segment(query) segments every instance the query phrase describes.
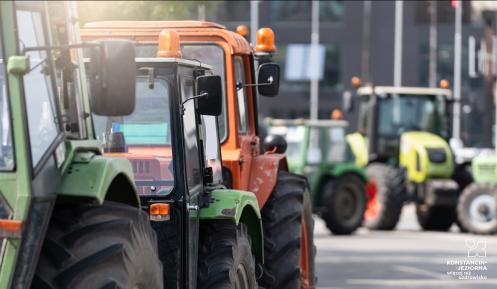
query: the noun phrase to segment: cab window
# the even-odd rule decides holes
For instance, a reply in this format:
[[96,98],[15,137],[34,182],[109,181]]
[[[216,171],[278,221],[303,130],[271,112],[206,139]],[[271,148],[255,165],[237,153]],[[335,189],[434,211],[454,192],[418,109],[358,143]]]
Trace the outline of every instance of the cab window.
[[236,82],[235,86],[237,98],[237,106],[238,126],[238,130],[240,133],[244,133],[248,132],[249,128],[248,108],[247,103],[248,102],[247,97],[247,88],[243,85],[247,83],[246,80],[244,66],[242,57],[236,55],[235,60],[235,72]]
[[[184,103],[184,107],[183,122],[185,150],[184,152],[186,164],[187,182],[189,191],[202,184],[202,171],[200,165],[199,149],[198,144],[197,117],[196,119],[195,101],[189,100]],[[183,101],[193,96],[193,79],[188,77],[183,77],[181,80],[181,89]]]
[[[31,71],[23,76],[25,100],[27,109],[32,165],[36,166],[60,132],[56,121],[56,117],[54,101],[54,93],[48,67],[47,51],[40,50],[28,52],[30,63]],[[46,44],[43,28],[43,19],[40,11],[31,11],[19,9],[17,13],[18,37],[19,37],[20,47],[28,47],[45,46]]]
[[4,61],[2,38],[0,34],[0,170],[6,170],[6,171],[14,169],[14,161],[12,141],[12,134],[11,121],[7,91],[7,85]]
[[202,133],[201,133],[204,146],[205,163],[207,167],[211,167],[213,171],[213,183],[218,184],[222,183],[222,166],[218,134],[217,119],[215,116],[207,116],[203,115],[202,118]]

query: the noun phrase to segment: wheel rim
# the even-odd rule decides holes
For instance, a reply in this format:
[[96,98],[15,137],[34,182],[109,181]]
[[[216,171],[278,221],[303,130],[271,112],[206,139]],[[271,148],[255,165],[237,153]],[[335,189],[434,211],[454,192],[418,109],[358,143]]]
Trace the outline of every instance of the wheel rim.
[[364,214],[364,219],[369,220],[376,219],[379,214],[381,206],[379,201],[378,198],[378,186],[376,180],[372,179],[370,179],[366,185],[366,190],[368,198],[368,201],[366,210]]
[[487,194],[483,194],[475,197],[471,202],[469,208],[469,214],[471,223],[481,229],[485,229],[496,225],[497,221],[496,214],[497,208],[497,204],[496,199],[491,195]]
[[244,265],[243,264],[239,264],[237,268],[237,277],[235,287],[237,289],[252,289],[249,287],[249,283],[246,270]]
[[354,197],[354,192],[348,189],[345,189],[338,192],[335,204],[335,210],[338,217],[343,220],[349,220],[354,216],[357,209],[357,200],[355,196]]
[[309,286],[310,282],[309,277],[309,266],[308,245],[307,224],[304,216],[302,217],[301,234],[301,242],[300,246],[301,250],[300,263],[300,267],[301,271],[300,272],[300,288],[302,289],[306,289],[310,288]]

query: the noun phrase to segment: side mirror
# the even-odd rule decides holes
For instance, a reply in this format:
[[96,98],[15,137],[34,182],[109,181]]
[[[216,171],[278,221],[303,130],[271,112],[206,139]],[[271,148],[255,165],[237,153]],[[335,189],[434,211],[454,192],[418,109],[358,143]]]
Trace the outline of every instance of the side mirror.
[[136,70],[134,46],[131,42],[124,40],[103,40],[94,42],[98,44],[91,48],[89,81],[91,93],[90,100],[92,110],[95,114],[105,116],[121,116],[131,114],[135,108]]
[[199,76],[196,80],[196,91],[198,107],[198,112],[202,115],[208,115],[217,116],[221,114],[222,110],[222,84],[221,77],[217,75]]
[[280,68],[278,64],[274,63],[264,63],[259,66],[258,71],[257,85],[259,94],[269,97],[275,96],[278,94],[279,90]]
[[348,113],[352,111],[353,109],[353,96],[351,92],[349,91],[344,91],[342,95],[342,105],[343,111],[347,112]]
[[269,135],[264,139],[263,146],[265,152],[277,153],[284,154],[287,148],[287,143],[285,139],[282,136],[278,135]]

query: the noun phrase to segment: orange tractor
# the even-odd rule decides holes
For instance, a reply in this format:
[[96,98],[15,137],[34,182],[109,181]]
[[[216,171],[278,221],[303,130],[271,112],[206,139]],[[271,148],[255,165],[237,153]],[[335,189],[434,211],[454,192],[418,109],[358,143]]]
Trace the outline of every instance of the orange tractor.
[[268,28],[261,28],[257,33],[257,43],[253,48],[243,35],[211,22],[191,21],[106,21],[86,24],[82,31],[83,40],[91,40],[113,38],[128,39],[136,42],[136,58],[153,58],[157,54],[158,40],[157,35],[165,31],[176,31],[180,37],[182,58],[211,65],[214,75],[221,75],[223,88],[223,108],[218,120],[218,130],[222,154],[222,170],[224,185],[229,188],[251,191],[256,195],[262,214],[264,241],[264,258],[262,274],[259,280],[260,286],[269,289],[292,289],[315,288],[314,264],[315,252],[311,201],[307,181],[304,177],[289,172],[285,154],[286,144],[282,138],[274,137],[264,141],[265,153],[260,152],[257,111],[257,94],[265,96],[274,96],[278,95],[279,79],[279,66],[272,62],[272,56],[276,51],[273,31]]

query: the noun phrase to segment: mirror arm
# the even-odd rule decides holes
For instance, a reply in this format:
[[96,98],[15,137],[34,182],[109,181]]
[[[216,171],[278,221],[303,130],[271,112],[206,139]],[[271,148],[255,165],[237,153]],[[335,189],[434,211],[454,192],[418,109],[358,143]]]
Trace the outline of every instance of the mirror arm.
[[184,110],[184,104],[189,101],[195,99],[208,96],[208,93],[204,92],[205,93],[201,93],[201,94],[190,97],[184,100],[181,104],[182,109]]
[[273,84],[273,81],[269,81],[271,82],[264,83],[248,84],[243,84],[243,87],[253,87],[264,86],[268,86]]

